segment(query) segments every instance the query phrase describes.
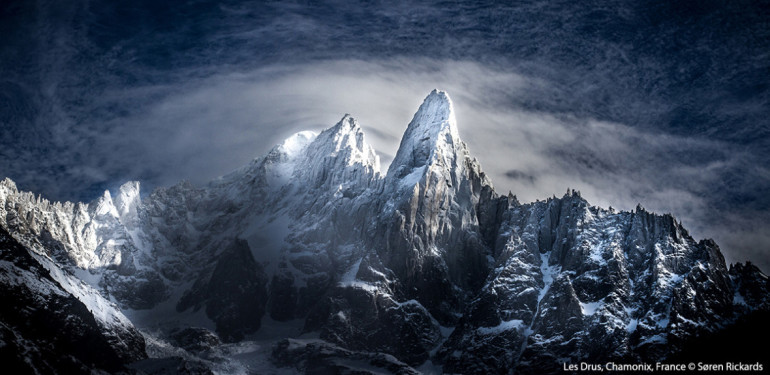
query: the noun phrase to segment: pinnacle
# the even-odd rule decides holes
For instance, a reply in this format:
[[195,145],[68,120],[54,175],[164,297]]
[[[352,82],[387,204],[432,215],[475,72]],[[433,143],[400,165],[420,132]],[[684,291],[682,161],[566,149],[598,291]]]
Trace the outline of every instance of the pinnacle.
[[407,132],[411,129],[425,127],[441,129],[448,126],[456,134],[456,122],[452,100],[446,92],[434,89],[424,100],[409,125]]
[[329,133],[336,134],[356,133],[362,131],[358,122],[354,117],[349,114],[345,114],[336,125],[330,128],[326,131],[324,133],[328,131]]
[[434,89],[425,99],[415,114],[403,135],[399,149],[389,169],[388,174],[394,173],[397,178],[410,173],[411,170],[428,164],[435,150],[443,144],[450,143],[459,144],[460,140],[457,128],[452,101],[446,92]]

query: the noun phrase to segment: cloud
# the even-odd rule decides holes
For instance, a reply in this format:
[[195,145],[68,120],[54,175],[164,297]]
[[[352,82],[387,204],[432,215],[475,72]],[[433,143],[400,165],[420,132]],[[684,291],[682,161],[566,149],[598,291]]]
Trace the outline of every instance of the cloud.
[[67,123],[60,131],[63,143],[74,145],[57,155],[58,165],[67,166],[61,175],[70,176],[69,185],[62,183],[62,189],[73,191],[90,181],[114,188],[127,179],[139,179],[147,186],[167,186],[186,179],[199,185],[248,163],[294,132],[305,130],[320,130],[335,124],[346,112],[354,115],[364,127],[368,141],[380,153],[385,171],[397,148],[402,133],[427,92],[436,87],[448,91],[455,104],[460,134],[501,193],[514,192],[522,202],[562,195],[569,188],[577,189],[593,204],[630,210],[638,203],[653,211],[674,213],[696,237],[711,236],[723,244],[729,261],[751,258],[767,271],[770,261],[765,253],[770,229],[765,198],[756,198],[757,208],[752,211],[750,202],[735,201],[736,193],[752,197],[770,185],[767,169],[759,169],[756,158],[731,144],[697,136],[672,135],[649,127],[637,127],[580,116],[534,109],[527,103],[552,101],[547,79],[521,75],[513,70],[475,62],[418,58],[397,58],[385,60],[330,60],[247,69],[225,69],[215,74],[202,74],[194,69],[178,71],[161,82],[139,86],[108,86],[98,95],[88,96],[89,104],[82,111],[96,114]]
[[[96,153],[111,160],[107,164],[121,160],[144,161],[131,168],[132,174],[140,176],[155,175],[151,170],[169,169],[158,175],[158,183],[167,184],[182,178],[201,183],[237,167],[260,155],[289,135],[300,130],[320,130],[334,124],[346,113],[351,113],[364,125],[370,143],[378,150],[386,163],[393,157],[406,125],[426,94],[434,87],[448,89],[456,99],[468,104],[457,107],[460,113],[481,99],[478,92],[494,90],[497,83],[502,82],[508,90],[523,85],[524,79],[514,74],[490,70],[476,64],[465,62],[439,62],[431,60],[397,60],[375,63],[352,60],[342,60],[295,66],[271,67],[245,72],[223,74],[165,87],[126,89],[106,94],[105,102],[118,102],[131,109],[128,116],[111,119],[109,124],[92,127],[99,130],[89,136],[99,140],[101,151]],[[164,92],[164,98],[146,105],[139,99],[149,92]],[[473,132],[473,125],[469,125],[467,132]]]

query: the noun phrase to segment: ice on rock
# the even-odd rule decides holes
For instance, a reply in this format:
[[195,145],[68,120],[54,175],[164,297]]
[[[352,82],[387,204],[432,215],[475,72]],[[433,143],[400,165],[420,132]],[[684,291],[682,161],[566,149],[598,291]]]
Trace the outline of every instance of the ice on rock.
[[[317,133],[310,131],[303,131],[294,134],[286,139],[281,143],[277,145],[269,152],[265,158],[258,159],[254,162],[261,166],[266,164],[265,169],[266,173],[265,178],[269,187],[273,189],[277,190],[289,183],[308,146],[316,139]],[[239,184],[247,175],[258,174],[260,173],[247,169],[242,171],[237,171],[225,178],[226,182],[224,186]],[[238,191],[242,190],[247,187],[243,187]]]
[[350,268],[340,279],[338,286],[343,287],[357,288],[373,292],[377,291],[377,287],[371,284],[357,279],[356,275],[359,271],[362,260],[360,259],[350,267]]
[[433,159],[441,158],[449,165],[453,156],[453,152],[460,142],[452,101],[445,91],[433,90],[426,98],[407,127],[396,155],[389,168],[387,176],[398,179],[411,174],[416,169],[429,164]]
[[492,327],[481,327],[477,329],[478,332],[487,335],[492,335],[501,333],[505,331],[513,330],[517,330],[521,329],[524,325],[523,321],[518,319],[514,319],[509,321],[502,321],[499,325]]
[[364,133],[358,122],[351,115],[347,114],[334,126],[327,131],[322,132],[319,142],[324,143],[332,147],[324,151],[324,155],[336,157],[341,156],[346,160],[348,167],[357,164],[371,168],[375,173],[380,174],[380,162],[379,157],[371,146],[366,143]]
[[[120,364],[106,362],[131,362],[146,357],[144,341],[131,323],[115,306],[104,299],[98,292],[64,271],[52,259],[34,252],[11,237],[4,228],[0,227],[0,286],[5,307],[0,315],[0,324],[6,332],[13,332],[3,337],[4,344],[9,344],[4,353],[7,364],[14,372],[31,373],[67,373],[84,372],[84,369],[66,364],[82,361],[91,366],[103,368],[113,365],[117,368]],[[26,362],[24,366],[14,365],[14,358]],[[14,313],[8,314],[9,309],[14,309]],[[105,358],[101,363],[97,357]]]
[[593,315],[598,311],[602,309],[604,305],[604,302],[600,301],[597,302],[581,303],[580,304],[583,315]]
[[276,147],[280,150],[285,153],[289,159],[293,159],[300,155],[310,143],[316,139],[317,133],[310,131],[302,131],[297,133],[296,133],[289,137]]
[[95,217],[109,220],[111,218],[119,218],[119,215],[111,197],[109,190],[105,190],[102,196],[93,203],[92,204],[94,208],[93,210],[93,214]]
[[326,189],[333,187],[358,185],[359,190],[367,187],[370,182],[379,178],[380,170],[380,162],[379,157],[371,146],[366,143],[364,133],[357,121],[349,115],[345,115],[336,125],[321,132],[306,149],[300,161],[302,168],[297,170],[295,178],[308,182],[311,187],[322,187]]
[[118,194],[113,201],[118,214],[124,224],[136,219],[138,207],[141,203],[140,192],[140,185],[139,181],[131,181],[120,186]]
[[635,332],[638,326],[638,319],[630,319],[627,325],[626,326],[626,330],[628,333],[632,333]]
[[[326,189],[337,188],[341,185],[346,188],[356,185],[359,192],[375,180],[379,179],[380,169],[379,157],[371,146],[367,144],[362,130],[356,119],[346,114],[336,125],[323,131],[319,134],[311,131],[304,131],[294,134],[272,149],[265,158],[255,160],[255,166],[264,166],[265,178],[269,187],[275,191],[290,187],[304,189],[308,188],[312,189],[321,188]],[[263,172],[256,172],[252,169],[243,169],[225,177],[219,183],[225,186],[236,183],[247,175],[259,175]]]

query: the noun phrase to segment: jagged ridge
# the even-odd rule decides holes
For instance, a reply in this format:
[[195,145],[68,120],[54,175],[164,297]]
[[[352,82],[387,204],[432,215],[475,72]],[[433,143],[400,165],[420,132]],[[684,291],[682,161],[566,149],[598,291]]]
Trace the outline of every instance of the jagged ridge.
[[[435,90],[429,94],[406,129],[398,151],[385,176],[381,176],[378,156],[367,143],[360,125],[349,115],[322,133],[300,132],[243,168],[200,188],[187,183],[157,190],[140,202],[138,182],[123,185],[114,199],[108,192],[92,203],[52,203],[17,190],[9,179],[0,183],[0,224],[38,252],[53,255],[61,266],[87,280],[126,307],[149,312],[133,316],[136,324],[162,326],[168,331],[196,324],[200,309],[224,340],[239,340],[259,329],[263,315],[279,321],[304,319],[304,332],[314,332],[329,345],[357,351],[387,353],[414,367],[428,360],[443,364],[444,370],[464,373],[551,372],[564,361],[619,359],[661,359],[681,349],[690,338],[725,326],[749,312],[770,309],[767,277],[754,267],[738,265],[728,270],[714,241],[695,242],[673,217],[644,211],[618,212],[591,206],[576,193],[523,205],[512,196],[499,197],[459,136],[451,100],[445,92]],[[176,306],[175,322],[147,320],[163,303]],[[239,287],[241,298],[219,298],[227,289]],[[357,353],[355,358],[375,358]]]

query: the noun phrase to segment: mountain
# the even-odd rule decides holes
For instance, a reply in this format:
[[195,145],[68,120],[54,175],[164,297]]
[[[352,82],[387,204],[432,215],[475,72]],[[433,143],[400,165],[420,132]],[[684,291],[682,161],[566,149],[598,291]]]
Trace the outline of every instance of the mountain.
[[5,367],[24,374],[71,373],[85,373],[95,369],[112,372],[126,371],[129,363],[146,358],[144,338],[118,310],[95,291],[75,278],[64,274],[43,255],[36,254],[16,241],[4,228],[0,229],[0,297],[4,302],[0,308],[0,356]]
[[[147,342],[147,353],[158,360],[133,367],[158,374],[180,364],[206,372],[264,369],[316,373],[410,373],[443,371],[450,373],[557,373],[565,363],[620,361],[659,361],[685,354],[697,339],[729,332],[770,311],[770,280],[752,264],[727,265],[717,245],[711,240],[695,241],[673,216],[649,213],[640,206],[628,213],[592,206],[576,192],[570,190],[563,197],[522,204],[513,195],[499,196],[459,135],[451,98],[443,91],[431,91],[408,125],[395,158],[384,175],[379,160],[356,120],[346,114],[336,125],[319,133],[299,132],[242,168],[199,188],[186,182],[156,190],[142,199],[139,182],[130,182],[90,203],[51,202],[18,189],[8,178],[0,183],[0,225],[22,246],[62,280],[115,302],[131,322],[115,309],[111,314],[122,323],[113,338],[139,327]],[[30,279],[16,276],[30,267],[10,262],[3,269],[3,278],[38,293],[51,294]],[[16,294],[9,297],[17,307],[34,303]],[[121,358],[142,359],[143,349]]]

